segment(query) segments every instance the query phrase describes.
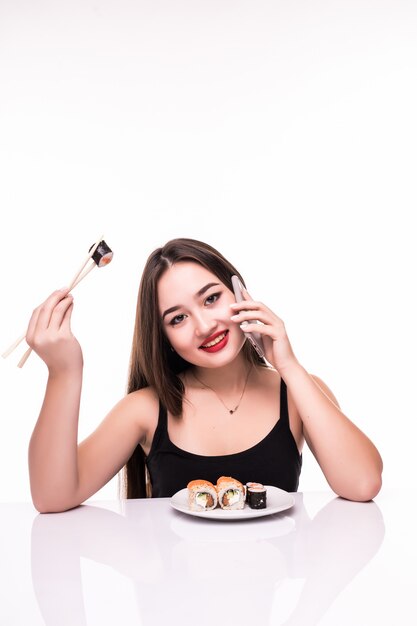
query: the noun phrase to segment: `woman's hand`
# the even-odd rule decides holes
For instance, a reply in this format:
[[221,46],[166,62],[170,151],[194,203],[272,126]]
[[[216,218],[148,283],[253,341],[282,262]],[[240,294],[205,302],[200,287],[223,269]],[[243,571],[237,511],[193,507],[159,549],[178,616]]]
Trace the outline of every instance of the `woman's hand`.
[[83,358],[80,345],[71,331],[70,323],[73,306],[73,297],[69,294],[67,288],[53,292],[39,307],[34,310],[30,320],[26,336],[27,343],[40,357],[46,364],[51,375],[71,371],[79,371],[83,365]]
[[[235,314],[230,318],[235,322],[239,324],[243,332],[258,332],[262,337],[266,358],[271,365],[281,374],[288,366],[298,363],[288,338],[283,321],[267,307],[263,303],[254,301],[250,297],[246,290],[243,290],[244,301],[230,305]],[[254,320],[258,320],[261,324],[253,323],[249,323]]]

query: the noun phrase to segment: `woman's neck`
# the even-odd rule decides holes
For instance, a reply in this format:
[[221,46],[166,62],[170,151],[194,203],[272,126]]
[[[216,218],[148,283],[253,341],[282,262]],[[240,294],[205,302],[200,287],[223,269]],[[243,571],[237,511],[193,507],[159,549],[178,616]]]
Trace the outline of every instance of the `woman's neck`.
[[213,388],[218,392],[224,391],[231,392],[241,390],[248,376],[251,365],[243,356],[239,356],[231,363],[225,366],[217,368],[209,368],[193,367],[189,370],[191,375],[188,378],[188,384],[200,386],[202,384],[208,387]]

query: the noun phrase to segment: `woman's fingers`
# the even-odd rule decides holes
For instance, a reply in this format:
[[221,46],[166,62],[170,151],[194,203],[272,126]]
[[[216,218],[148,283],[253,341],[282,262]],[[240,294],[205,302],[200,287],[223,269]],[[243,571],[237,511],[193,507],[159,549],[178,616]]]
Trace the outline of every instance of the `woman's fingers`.
[[37,307],[33,312],[29,322],[28,327],[26,334],[26,340],[28,344],[32,347],[34,335],[40,311]]
[[269,312],[258,310],[250,310],[243,312],[241,312],[237,315],[232,316],[232,320],[239,323],[246,322],[250,323],[253,322],[261,322],[262,324],[269,325],[282,322],[279,318]]
[[245,333],[257,333],[262,336],[267,361],[280,372],[291,363],[296,361],[286,330],[284,322],[271,310],[262,303],[252,300],[245,289],[243,301],[231,305],[231,320],[240,325],[240,329]]
[[233,312],[232,319],[237,322],[255,320],[255,319],[264,323],[271,323],[274,321],[281,321],[271,310],[261,303],[252,301],[246,301],[240,303],[231,305],[232,311]]
[[37,319],[37,327],[43,329],[48,328],[51,318],[53,311],[60,301],[64,299],[68,295],[68,291],[65,289],[54,291],[39,307],[38,306],[39,311]]
[[267,308],[261,302],[257,302],[253,300],[249,299],[250,300],[244,300],[238,303],[232,303],[230,306],[233,311],[250,310],[257,310],[261,308]]
[[241,330],[245,333],[258,333],[262,335],[269,336],[272,338],[276,338],[275,336],[271,336],[271,332],[272,328],[271,326],[263,323],[257,323],[254,321],[244,321],[240,323]]
[[71,316],[73,311],[73,307],[74,303],[72,299],[64,314],[62,320],[60,327],[60,330],[68,331],[69,334],[73,334],[71,332]]
[[64,323],[68,323],[70,316],[66,315],[72,311],[73,299],[72,295],[69,294],[59,302],[55,307],[52,312],[50,319],[48,328],[54,331],[58,331]]
[[46,364],[50,373],[81,369],[83,362],[81,347],[71,331],[71,316],[73,308],[73,299],[66,288],[52,294],[34,311],[30,320],[26,337],[27,342]]
[[62,289],[54,292],[39,306],[34,310],[30,319],[26,335],[26,339],[30,346],[32,345],[35,335],[47,329],[51,321],[53,315],[56,314],[55,328],[57,328],[62,321],[65,312],[72,301],[72,296],[68,296],[68,289]]
[[278,317],[269,309],[261,303],[253,301],[245,301],[237,306],[232,305],[233,310],[237,310],[236,314],[231,317],[232,321],[238,323],[244,332],[257,332],[264,336],[268,336],[272,339],[282,338],[286,333],[283,321]]

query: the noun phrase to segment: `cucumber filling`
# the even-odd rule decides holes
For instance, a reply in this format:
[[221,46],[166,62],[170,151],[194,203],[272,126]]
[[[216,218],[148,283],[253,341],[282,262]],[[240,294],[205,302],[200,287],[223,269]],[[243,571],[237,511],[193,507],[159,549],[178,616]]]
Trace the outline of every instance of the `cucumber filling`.
[[212,495],[206,492],[200,492],[196,494],[195,500],[196,504],[202,508],[208,508],[212,506],[214,502]]
[[239,490],[233,489],[229,489],[224,493],[222,501],[224,506],[230,506],[238,502],[240,498],[240,494]]

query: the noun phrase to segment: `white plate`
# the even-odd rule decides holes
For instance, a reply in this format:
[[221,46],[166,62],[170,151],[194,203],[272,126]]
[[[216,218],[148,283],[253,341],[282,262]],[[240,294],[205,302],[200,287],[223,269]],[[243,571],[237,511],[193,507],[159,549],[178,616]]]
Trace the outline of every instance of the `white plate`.
[[207,519],[226,521],[235,521],[250,518],[256,518],[274,514],[285,510],[292,507],[295,501],[294,497],[289,493],[281,489],[271,486],[266,486],[267,492],[267,507],[264,509],[251,509],[246,503],[243,509],[239,510],[225,510],[219,507],[209,511],[193,511],[188,508],[188,490],[185,488],[179,491],[171,497],[170,503],[173,508],[186,514]]

